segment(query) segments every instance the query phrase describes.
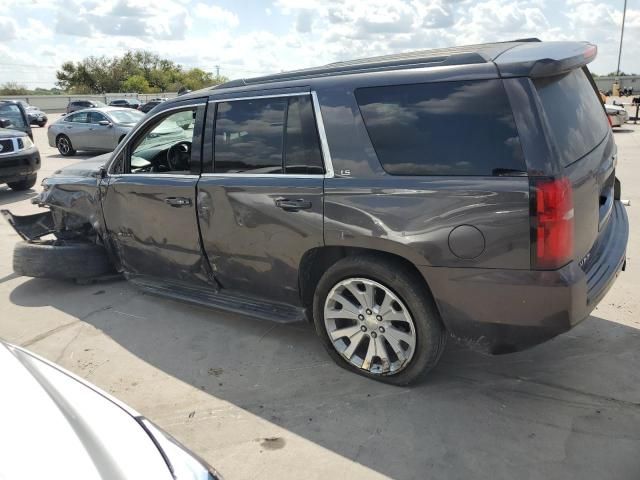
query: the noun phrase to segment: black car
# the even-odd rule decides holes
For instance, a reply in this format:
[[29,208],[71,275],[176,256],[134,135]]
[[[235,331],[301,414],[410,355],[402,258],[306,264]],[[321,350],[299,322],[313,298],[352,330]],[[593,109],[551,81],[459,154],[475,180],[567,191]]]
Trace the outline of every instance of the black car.
[[[14,271],[21,275],[80,279],[116,270],[151,293],[281,322],[309,319],[328,352],[340,366],[368,377],[395,384],[411,383],[437,364],[449,334],[493,353],[507,353],[538,344],[574,327],[596,307],[626,264],[628,219],[620,198],[616,146],[601,102],[586,65],[596,57],[596,46],[585,42],[516,41],[385,56],[230,82],[164,102],[134,128],[111,154],[67,168],[42,183],[45,189],[35,201],[49,210],[28,218],[6,215],[25,239],[14,247]],[[72,241],[53,246],[36,240],[51,231]]]
[[43,127],[47,124],[48,119],[47,115],[37,107],[30,105],[26,102],[20,102],[22,105],[27,115],[30,125],[38,125],[39,127]]
[[128,98],[126,99],[116,99],[109,102],[109,106],[114,106],[127,108],[138,109],[142,103],[140,101],[134,98]]
[[66,108],[66,113],[68,114],[78,110],[81,110],[87,108],[93,108],[104,107],[106,106],[103,102],[94,100],[74,100],[69,102]]
[[29,136],[24,131],[11,128],[12,122],[4,117],[3,119],[0,113],[0,184],[6,183],[12,190],[19,191],[30,189],[35,185],[37,177],[37,172],[40,168],[41,164],[39,151]]
[[138,110],[142,111],[143,113],[147,113],[155,107],[165,101],[166,100],[151,100],[142,105],[138,107]]

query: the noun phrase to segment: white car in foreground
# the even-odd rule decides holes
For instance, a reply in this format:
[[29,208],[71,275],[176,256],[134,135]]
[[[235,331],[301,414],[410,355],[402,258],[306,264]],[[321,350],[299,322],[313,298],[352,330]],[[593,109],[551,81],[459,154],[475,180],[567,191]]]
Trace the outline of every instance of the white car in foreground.
[[138,413],[109,395],[59,367],[21,348],[0,342],[0,369],[3,375],[2,395],[0,395],[0,453],[0,480],[56,479],[109,480],[141,479],[168,480],[215,480],[221,478],[214,470]]
[[609,119],[610,123],[612,127],[619,127],[623,125],[629,119],[629,115],[625,108],[622,106],[617,105],[605,104],[605,110]]

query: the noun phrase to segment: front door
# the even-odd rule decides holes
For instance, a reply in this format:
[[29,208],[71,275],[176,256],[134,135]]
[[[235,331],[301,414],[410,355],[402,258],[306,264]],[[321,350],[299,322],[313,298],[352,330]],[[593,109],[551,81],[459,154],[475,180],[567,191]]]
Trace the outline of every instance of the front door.
[[153,277],[159,280],[208,283],[211,279],[207,274],[209,266],[203,263],[196,217],[196,186],[200,171],[201,124],[204,120],[206,103],[197,99],[155,115],[141,125],[109,167],[106,190],[102,200],[104,217],[111,244],[117,251],[122,268],[128,275]]
[[[114,127],[112,123],[103,113],[95,111],[90,111],[88,117],[89,126],[88,133],[88,138],[93,148],[91,149],[108,151],[114,149],[117,141],[115,139]],[[107,121],[109,124],[101,126],[100,121]]]
[[323,165],[310,94],[306,92],[302,94],[216,101],[214,110],[210,105],[205,152],[212,152],[213,164],[207,165],[198,185],[198,212],[204,248],[216,277],[221,286],[241,293],[294,304],[298,302],[298,272],[304,253],[323,244]]

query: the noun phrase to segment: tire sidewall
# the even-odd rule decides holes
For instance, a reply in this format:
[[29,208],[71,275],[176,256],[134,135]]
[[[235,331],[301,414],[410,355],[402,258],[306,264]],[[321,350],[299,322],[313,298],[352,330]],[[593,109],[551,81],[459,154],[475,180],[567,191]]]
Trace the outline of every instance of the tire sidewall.
[[[438,314],[426,290],[426,285],[404,267],[393,262],[364,257],[347,257],[329,268],[318,284],[314,295],[313,310],[314,324],[318,335],[330,355],[341,367],[372,379],[397,385],[405,385],[416,380],[434,367],[443,351],[446,335]],[[355,277],[366,278],[380,283],[395,293],[402,301],[412,317],[416,334],[416,344],[414,354],[408,366],[398,373],[391,375],[372,374],[353,365],[345,359],[335,349],[324,324],[324,307],[327,296],[336,284],[346,279]]]
[[[74,153],[73,147],[71,142],[69,138],[65,135],[60,135],[57,140],[56,142],[56,146],[60,154],[64,156],[72,156]],[[65,154],[60,147],[60,142],[64,139],[68,143],[68,147],[70,148],[68,150]]]

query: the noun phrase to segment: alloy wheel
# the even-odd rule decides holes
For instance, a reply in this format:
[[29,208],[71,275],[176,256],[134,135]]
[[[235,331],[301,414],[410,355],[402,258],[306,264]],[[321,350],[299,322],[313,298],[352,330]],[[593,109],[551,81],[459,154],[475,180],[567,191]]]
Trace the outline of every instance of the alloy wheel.
[[58,148],[61,154],[65,155],[69,153],[70,149],[70,145],[69,140],[65,137],[60,137],[58,140]]
[[335,285],[326,297],[324,309],[324,321],[327,334],[337,352],[352,365],[371,374],[394,374],[400,372],[410,363],[416,348],[416,329],[411,314],[398,296],[386,286],[367,278],[348,278]]

